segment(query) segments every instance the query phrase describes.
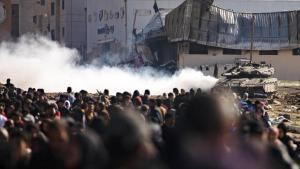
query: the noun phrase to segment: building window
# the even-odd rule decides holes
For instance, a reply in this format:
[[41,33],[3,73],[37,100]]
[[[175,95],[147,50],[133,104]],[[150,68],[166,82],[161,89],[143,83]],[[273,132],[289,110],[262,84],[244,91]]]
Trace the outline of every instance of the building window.
[[55,3],[53,2],[51,2],[51,16],[55,15]]
[[65,2],[66,1],[62,0],[62,10],[66,9],[65,8]]
[[293,49],[292,53],[293,51],[293,55],[300,55],[300,48],[295,48],[297,49]]
[[55,40],[55,30],[53,30],[55,29],[51,30],[51,39],[54,40]]
[[203,45],[200,45],[195,43],[191,43],[190,46],[189,53],[192,54],[208,54],[208,50],[207,46]]
[[45,4],[45,0],[40,0],[41,5],[44,6],[45,6],[46,2]]
[[278,51],[276,50],[262,50],[264,51],[259,51],[259,55],[278,55]]
[[223,49],[223,54],[226,55],[241,55],[242,53],[242,51],[241,50],[233,49],[225,49],[227,48]]
[[37,16],[33,16],[33,23],[36,24],[37,24]]
[[66,28],[62,27],[62,37],[66,36],[65,35],[65,29]]

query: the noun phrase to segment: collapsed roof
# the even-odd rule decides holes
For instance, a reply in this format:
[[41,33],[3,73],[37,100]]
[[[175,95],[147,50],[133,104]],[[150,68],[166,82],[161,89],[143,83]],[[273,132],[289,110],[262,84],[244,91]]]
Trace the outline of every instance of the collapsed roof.
[[137,43],[144,41],[146,39],[154,38],[157,37],[166,36],[165,27],[165,21],[166,15],[172,10],[168,9],[160,9],[160,11],[156,13],[155,14],[152,18],[144,28],[141,32],[138,33],[136,41],[137,41]]

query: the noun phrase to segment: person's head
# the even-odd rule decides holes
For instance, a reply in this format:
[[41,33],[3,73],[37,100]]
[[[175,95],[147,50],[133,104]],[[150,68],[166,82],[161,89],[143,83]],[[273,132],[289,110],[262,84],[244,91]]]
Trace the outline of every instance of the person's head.
[[263,144],[267,141],[267,131],[265,127],[263,122],[261,120],[253,119],[246,115],[242,115],[240,119],[239,118],[238,129],[239,136],[249,142],[259,142]]
[[23,115],[19,112],[15,112],[12,114],[12,118],[15,123],[21,122],[22,120]]
[[80,93],[82,97],[83,98],[87,97],[88,93],[87,91],[83,90],[81,90]]
[[149,97],[150,93],[150,90],[146,89],[144,92],[144,95],[148,95]]
[[157,105],[157,101],[154,99],[150,99],[149,102],[149,108],[152,109],[156,107]]
[[102,117],[104,121],[104,124],[107,125],[108,125],[109,122],[111,117],[110,116],[109,112],[106,110],[101,110],[103,111],[99,112],[99,117]]
[[22,89],[18,88],[17,87],[16,91],[18,95],[21,95],[22,93]]
[[110,155],[111,163],[110,162],[111,168],[135,168],[142,162],[150,158],[152,158],[155,153],[154,147],[150,139],[150,134],[148,128],[136,113],[131,113],[125,112],[121,108],[120,110],[113,112],[111,118],[109,125],[107,126],[105,140],[105,144]]
[[200,88],[198,88],[196,92],[197,96],[198,95],[202,94],[202,89]]
[[142,98],[139,96],[138,96],[134,98],[134,104],[137,108],[138,107],[142,105]]
[[172,93],[168,93],[168,99],[173,100],[174,100],[174,94]]
[[61,99],[56,102],[56,103],[59,109],[63,108],[64,106],[64,100]]
[[181,92],[180,91],[181,95],[185,95],[185,90],[183,89],[180,90]]
[[29,156],[28,147],[29,149],[28,140],[25,134],[20,130],[13,130],[10,135],[10,139],[9,141],[12,147],[12,152],[13,158],[15,161],[16,162],[23,159],[27,158]]
[[71,87],[67,87],[67,93],[72,93],[72,88]]
[[196,96],[187,102],[185,107],[181,110],[183,114],[183,116],[180,122],[180,128],[184,129],[184,131],[192,132],[197,133],[208,138],[211,138],[216,139],[224,134],[228,127],[225,114],[224,113],[221,108],[221,105],[219,101],[216,97],[207,95],[199,95],[201,96]]
[[263,108],[264,106],[263,102],[258,100],[256,101],[255,102],[255,107],[258,108]]
[[162,106],[162,100],[158,98],[157,100],[156,98],[156,104],[158,107]]
[[46,135],[49,139],[50,146],[56,151],[59,151],[56,153],[59,153],[61,151],[65,150],[67,144],[69,140],[69,136],[67,130],[67,125],[63,122],[65,121],[50,121],[46,123],[45,133]]
[[100,138],[94,132],[90,131],[87,131],[83,133],[77,133],[72,136],[70,140],[70,143],[68,147],[68,158],[66,158],[65,164],[66,168],[77,168],[88,169],[105,168],[107,163],[107,153]]
[[242,99],[244,100],[248,100],[249,94],[248,93],[244,93]]
[[149,106],[147,105],[142,105],[140,109],[141,113],[145,116],[147,116],[149,111]]
[[96,107],[97,111],[101,112],[102,111],[106,109],[107,108],[105,103],[103,102],[99,102]]
[[13,129],[15,126],[14,121],[12,119],[8,119],[5,123],[4,128],[5,128],[9,131]]
[[88,102],[87,107],[87,111],[90,112],[94,112],[95,108],[95,106],[93,102]]
[[283,138],[285,135],[286,137],[286,135],[288,131],[288,127],[286,123],[282,122],[283,123],[280,123],[277,127],[279,131],[279,138]]
[[38,96],[38,100],[41,101],[45,101],[46,97],[46,95],[44,94],[39,94]]
[[37,137],[37,136],[39,132],[40,131],[38,126],[32,122],[30,122],[26,124],[24,128],[24,131],[27,135],[30,140],[35,137]]
[[137,90],[136,89],[133,93],[133,98],[138,97],[136,96],[140,96],[140,92]]
[[90,128],[91,129],[98,134],[98,135],[102,137],[105,133],[107,124],[103,117],[99,116],[95,116],[97,117],[93,118],[89,126]]
[[189,92],[190,94],[190,96],[194,96],[195,95],[195,91],[192,87]]
[[45,95],[45,93],[44,89],[40,88],[41,89],[37,89],[37,94],[40,95]]
[[53,104],[49,105],[48,105],[45,110],[45,113],[47,114],[45,114],[47,118],[54,118],[56,111],[55,105]]
[[11,79],[9,78],[7,78],[6,81],[7,84],[10,84],[11,83]]
[[263,108],[261,108],[257,107],[255,113],[256,118],[260,119],[264,114],[265,112]]
[[130,95],[126,94],[124,95],[123,96],[122,105],[125,106],[126,106],[130,105],[131,101],[131,99]]
[[176,96],[180,93],[179,92],[178,88],[173,88],[173,92]]
[[109,90],[107,89],[104,90],[104,95],[107,96],[109,96]]
[[116,96],[112,96],[110,99],[110,103],[113,105],[118,103],[117,98]]
[[74,95],[75,99],[80,100],[82,100],[82,95],[81,94],[76,92]]

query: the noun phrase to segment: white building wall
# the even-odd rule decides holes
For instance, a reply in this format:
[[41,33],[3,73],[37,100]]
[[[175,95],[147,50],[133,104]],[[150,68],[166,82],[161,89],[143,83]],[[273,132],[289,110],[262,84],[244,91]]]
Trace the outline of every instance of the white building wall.
[[[281,80],[300,80],[300,65],[299,67],[300,59],[300,55],[293,55],[291,50],[282,50],[278,51],[278,55],[259,55],[259,51],[253,51],[253,62],[259,63],[262,61],[266,61],[267,64],[272,64],[275,69],[275,76]],[[250,53],[245,51],[242,52],[242,55],[224,55],[222,49],[209,49],[209,53],[204,55],[198,54],[181,54],[179,57],[179,67],[182,68],[186,67],[199,68],[202,64],[204,67],[207,65],[213,68],[213,65],[218,64],[220,65],[233,64],[236,58],[250,58]],[[213,75],[213,69],[208,70],[210,71],[203,70],[204,74]],[[219,70],[222,71],[222,69]]]
[[[137,32],[142,30],[142,29],[149,21],[153,16],[155,12],[153,11],[154,0],[127,0],[127,5],[125,4],[125,0],[89,0],[87,3],[88,16],[87,31],[87,39],[88,53],[99,50],[104,42],[113,42],[112,50],[118,50],[114,47],[121,47],[130,46],[133,36],[132,32],[133,32],[135,13],[136,10],[140,10],[139,11],[136,16],[135,28],[137,28]],[[180,5],[184,0],[157,0],[158,8],[164,8],[171,9],[176,7]],[[125,13],[127,11],[127,31],[126,33],[125,17],[126,19]],[[127,10],[126,11],[124,6],[127,6]],[[126,34],[127,36],[127,42],[126,39]]]

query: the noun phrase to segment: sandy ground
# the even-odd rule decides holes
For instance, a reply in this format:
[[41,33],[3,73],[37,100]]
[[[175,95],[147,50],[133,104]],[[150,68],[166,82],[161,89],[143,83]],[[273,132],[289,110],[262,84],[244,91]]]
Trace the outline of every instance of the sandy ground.
[[272,108],[268,111],[269,114],[271,118],[276,118],[283,115],[289,119],[291,121],[287,124],[289,124],[291,129],[292,129],[292,133],[291,135],[295,138],[300,141],[300,81],[280,81],[278,91],[274,96],[274,98],[269,100],[268,101]]

